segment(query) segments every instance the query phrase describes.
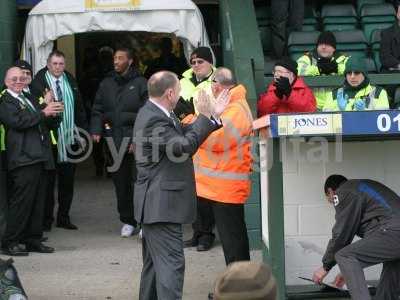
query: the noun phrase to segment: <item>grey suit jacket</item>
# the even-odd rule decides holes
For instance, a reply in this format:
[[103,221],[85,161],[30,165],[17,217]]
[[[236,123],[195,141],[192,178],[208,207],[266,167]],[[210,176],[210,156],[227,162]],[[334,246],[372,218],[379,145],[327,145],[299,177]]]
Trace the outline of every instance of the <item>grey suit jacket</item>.
[[192,223],[196,216],[196,196],[194,172],[192,156],[210,133],[220,127],[201,114],[192,125],[183,128],[178,120],[174,121],[149,100],[138,113],[134,128],[134,134],[135,154],[137,170],[137,178],[134,191],[134,204],[135,218],[139,223],[148,224],[163,222],[174,223]]

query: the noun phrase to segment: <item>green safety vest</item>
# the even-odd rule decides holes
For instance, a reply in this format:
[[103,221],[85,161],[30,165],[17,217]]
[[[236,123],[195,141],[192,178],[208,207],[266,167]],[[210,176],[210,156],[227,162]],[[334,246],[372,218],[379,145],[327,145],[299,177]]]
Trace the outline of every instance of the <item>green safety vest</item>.
[[[389,102],[388,98],[387,93],[383,88],[375,86],[369,84],[365,88],[361,89],[356,93],[354,97],[348,99],[348,102],[346,106],[345,111],[355,111],[354,105],[355,101],[360,99],[366,102],[366,110],[384,110],[389,109]],[[323,108],[323,111],[338,111],[340,110],[337,102],[337,98],[342,96],[344,93],[343,87],[332,91],[327,99]]]

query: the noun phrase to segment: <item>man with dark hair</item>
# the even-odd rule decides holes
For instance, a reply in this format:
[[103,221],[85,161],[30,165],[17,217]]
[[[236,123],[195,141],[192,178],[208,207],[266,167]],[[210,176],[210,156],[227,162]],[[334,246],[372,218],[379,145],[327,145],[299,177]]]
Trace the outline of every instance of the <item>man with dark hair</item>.
[[[365,279],[363,269],[373,265],[383,263],[383,268],[375,299],[395,300],[400,298],[400,198],[396,193],[381,183],[366,179],[359,179],[347,180],[343,175],[332,175],[327,178],[324,188],[328,202],[334,205],[336,213],[335,218],[336,222],[332,230],[332,238],[329,242],[324,256],[322,260],[323,266],[314,272],[313,279],[316,283],[321,283],[328,273],[337,263],[342,274],[337,275],[335,283],[338,287],[346,283],[353,300],[366,300],[371,299]],[[362,239],[352,243],[353,239],[356,235]]]
[[[48,120],[55,115],[63,112],[63,107],[61,103],[51,102],[45,105],[40,105],[36,98],[26,96],[22,91],[26,84],[26,79],[21,69],[17,67],[12,67],[6,72],[5,83],[7,89],[2,95],[0,101],[0,119],[5,128],[5,144],[7,151],[7,169],[9,177],[9,191],[6,231],[2,239],[2,249],[5,254],[15,256],[23,256],[28,255],[28,251],[44,253],[54,252],[53,248],[43,245],[41,240],[42,236],[42,228],[43,208],[46,194],[47,178],[47,170],[53,169],[54,165],[49,138],[48,125],[53,123]],[[26,250],[20,247],[20,243],[26,244]]]
[[76,134],[78,128],[87,129],[87,120],[82,99],[76,81],[72,75],[66,71],[65,56],[61,51],[55,50],[49,54],[47,61],[47,66],[39,71],[32,82],[31,88],[32,94],[39,98],[42,97],[51,90],[57,102],[63,102],[65,110],[59,117],[61,122],[58,130],[51,131],[51,135],[53,147],[53,152],[56,162],[56,170],[50,172],[43,224],[45,230],[50,231],[54,218],[54,209],[55,199],[54,194],[56,178],[58,179],[58,198],[57,227],[73,230],[77,230],[77,226],[71,223],[69,214],[74,194],[74,181],[76,165],[70,161],[72,155],[69,151],[78,149],[79,138]]
[[121,231],[121,237],[128,237],[139,232],[136,221],[134,217],[133,198],[133,184],[136,178],[136,174],[135,161],[133,151],[132,140],[133,129],[139,109],[143,106],[148,97],[146,80],[133,65],[133,59],[132,50],[125,48],[120,48],[115,51],[114,58],[114,71],[110,72],[101,82],[94,101],[91,118],[91,133],[95,142],[99,143],[101,137],[105,138],[110,151],[117,150],[113,153],[114,162],[116,169],[111,172],[116,192],[120,220],[123,224]]
[[176,75],[168,71],[163,71],[153,74],[148,81],[149,99],[137,115],[134,131],[136,162],[138,173],[135,189],[134,203],[136,220],[142,224],[143,236],[143,264],[139,300],[178,300],[182,298],[185,264],[183,248],[183,233],[182,224],[193,222],[196,214],[196,195],[192,156],[210,133],[220,127],[217,121],[227,105],[227,99],[223,100],[213,108],[204,93],[199,98],[197,107],[200,114],[191,126],[183,127],[173,112],[180,95],[180,84]]

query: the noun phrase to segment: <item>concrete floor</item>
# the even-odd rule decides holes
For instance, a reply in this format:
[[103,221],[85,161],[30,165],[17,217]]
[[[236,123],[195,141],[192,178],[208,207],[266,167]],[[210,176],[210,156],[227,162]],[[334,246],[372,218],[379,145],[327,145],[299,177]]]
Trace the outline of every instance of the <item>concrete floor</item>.
[[[115,299],[138,299],[138,291],[142,264],[141,249],[141,241],[136,237],[122,239],[119,235],[121,226],[116,209],[116,203],[113,186],[110,179],[95,179],[90,160],[78,168],[76,179],[76,191],[71,213],[72,222],[79,227],[79,231],[70,231],[53,227],[52,231],[46,234],[49,238],[47,245],[55,247],[57,252],[50,254],[31,253],[28,257],[15,258],[15,264],[30,300]],[[214,281],[218,274],[225,269],[225,265],[221,245],[217,244],[211,251],[199,253],[194,249],[185,249],[186,267],[184,291],[184,299],[197,300],[203,300],[207,299],[208,292],[212,290]],[[262,260],[260,251],[253,251],[252,258],[256,260]],[[191,235],[190,226],[186,226],[184,231],[187,238]]]

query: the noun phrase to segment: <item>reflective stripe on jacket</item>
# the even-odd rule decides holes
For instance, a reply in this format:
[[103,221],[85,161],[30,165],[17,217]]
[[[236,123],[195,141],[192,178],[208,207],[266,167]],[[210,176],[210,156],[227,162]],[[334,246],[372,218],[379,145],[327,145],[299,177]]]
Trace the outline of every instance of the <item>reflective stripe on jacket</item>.
[[[384,110],[389,109],[389,102],[388,98],[387,93],[383,88],[377,87],[369,84],[364,88],[360,89],[353,98],[349,98],[346,106],[345,111],[355,111],[354,104],[356,100],[361,99],[366,102],[366,110]],[[338,95],[345,93],[342,87],[331,92],[324,106],[323,111],[340,111],[337,100]]]
[[238,204],[245,203],[250,193],[251,183],[250,178],[252,158],[251,153],[252,119],[253,120],[250,109],[246,100],[246,90],[243,85],[239,85],[230,90],[230,102],[221,117],[223,123],[223,127],[212,133],[200,147],[193,158],[195,168],[196,188],[198,196],[218,202]]

